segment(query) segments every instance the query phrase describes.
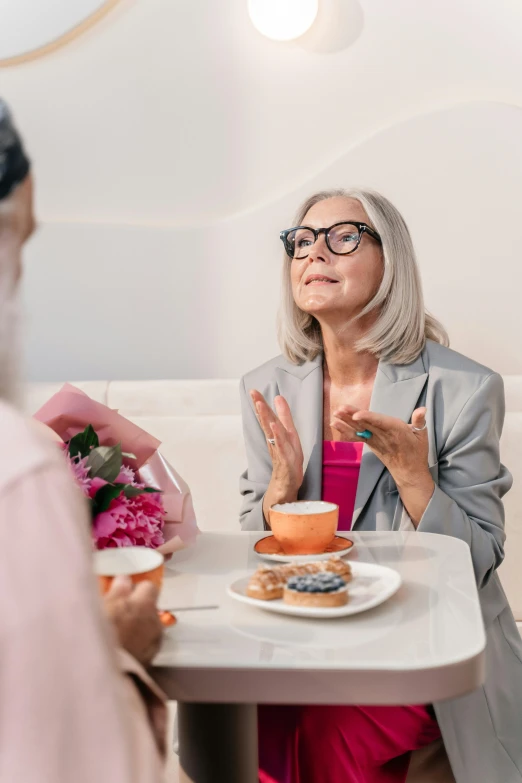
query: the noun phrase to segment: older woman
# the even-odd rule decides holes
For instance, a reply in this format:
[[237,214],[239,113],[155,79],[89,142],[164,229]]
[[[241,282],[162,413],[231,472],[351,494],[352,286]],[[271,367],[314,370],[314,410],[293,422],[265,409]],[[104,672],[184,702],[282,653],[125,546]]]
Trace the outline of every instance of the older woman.
[[522,643],[496,571],[502,561],[505,535],[502,497],[511,487],[511,476],[499,461],[499,442],[504,416],[503,384],[500,375],[449,349],[442,325],[425,312],[418,270],[408,228],[396,208],[380,194],[364,191],[333,191],[314,194],[299,210],[294,227],[281,233],[285,251],[280,339],[284,354],[246,375],[241,388],[248,467],[241,480],[243,503],[241,521],[244,530],[266,530],[269,509],[275,503],[321,498],[339,504],[339,530],[387,530],[410,529],[455,536],[466,542],[470,549],[487,632],[487,675],[485,685],[466,697],[441,704],[411,707],[264,707],[259,710],[260,780],[282,783],[381,783],[406,780],[410,752],[442,736],[457,783],[522,782]]

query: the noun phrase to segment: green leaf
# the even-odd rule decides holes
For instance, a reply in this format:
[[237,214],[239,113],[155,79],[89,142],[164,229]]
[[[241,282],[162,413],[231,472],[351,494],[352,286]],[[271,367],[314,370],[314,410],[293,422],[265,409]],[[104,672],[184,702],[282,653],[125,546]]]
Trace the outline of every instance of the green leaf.
[[69,455],[73,458],[77,456],[83,458],[89,455],[93,448],[99,447],[99,439],[93,427],[89,424],[83,432],[79,433],[69,441],[68,446]]
[[131,485],[126,485],[124,491],[125,496],[128,498],[132,498],[140,495],[143,494],[143,490],[139,488],[135,487]]
[[117,444],[116,446],[112,447],[101,446],[92,450],[89,455],[86,465],[91,468],[90,477],[92,478],[96,477],[101,478],[110,483],[114,482],[120,473],[122,465],[122,455],[121,444]]
[[125,496],[129,498],[135,497],[147,493],[161,493],[161,490],[150,487],[141,488],[130,485],[125,485],[124,492]]
[[122,490],[125,485],[121,484],[106,484],[97,491],[93,499],[93,507],[92,514],[96,515],[105,511],[109,508],[111,502],[121,494]]

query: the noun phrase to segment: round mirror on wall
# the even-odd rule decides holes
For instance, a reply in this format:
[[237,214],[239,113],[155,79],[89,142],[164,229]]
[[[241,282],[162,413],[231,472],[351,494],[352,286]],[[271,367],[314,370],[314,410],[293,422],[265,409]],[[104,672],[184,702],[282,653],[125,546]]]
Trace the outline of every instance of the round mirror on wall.
[[81,31],[115,4],[118,0],[0,0],[0,66],[35,56],[67,39],[72,35]]

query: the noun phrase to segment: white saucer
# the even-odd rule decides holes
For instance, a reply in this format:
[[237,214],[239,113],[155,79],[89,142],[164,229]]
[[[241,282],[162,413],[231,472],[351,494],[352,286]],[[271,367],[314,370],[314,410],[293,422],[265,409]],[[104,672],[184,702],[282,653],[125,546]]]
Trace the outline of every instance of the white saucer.
[[356,614],[374,608],[388,599],[398,590],[402,581],[400,574],[392,568],[369,563],[357,562],[351,565],[353,578],[348,584],[349,601],[346,605],[338,607],[317,607],[295,606],[287,604],[281,599],[265,601],[249,597],[246,592],[250,576],[244,577],[233,582],[227,589],[228,594],[236,600],[263,610],[276,613],[311,618],[337,618]]

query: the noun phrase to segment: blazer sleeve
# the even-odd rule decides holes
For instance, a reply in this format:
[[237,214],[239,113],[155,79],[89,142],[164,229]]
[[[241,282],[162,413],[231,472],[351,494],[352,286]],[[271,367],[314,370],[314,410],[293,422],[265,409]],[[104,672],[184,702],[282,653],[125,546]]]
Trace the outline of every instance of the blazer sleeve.
[[241,498],[240,521],[242,529],[248,531],[262,531],[268,529],[263,514],[263,499],[272,475],[272,465],[265,436],[257,419],[250,396],[247,391],[244,378],[241,380],[240,389],[244,441],[247,459],[247,468],[240,477],[240,490]]
[[493,373],[487,377],[466,402],[455,422],[439,456],[439,483],[418,526],[419,531],[443,534],[457,537],[466,542],[470,548],[476,580],[479,588],[484,586],[501,563],[504,556],[504,512],[502,498],[512,485],[511,473],[500,463],[499,444],[504,420],[505,408],[503,381],[499,374]]

